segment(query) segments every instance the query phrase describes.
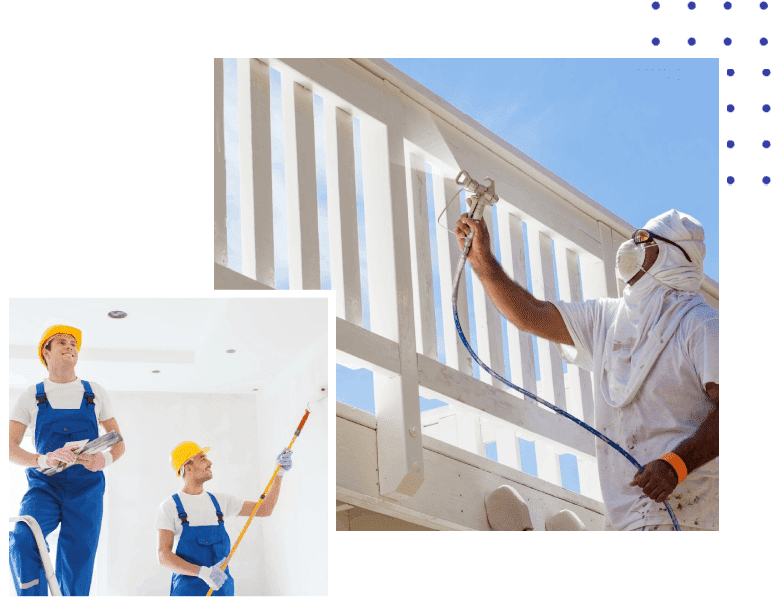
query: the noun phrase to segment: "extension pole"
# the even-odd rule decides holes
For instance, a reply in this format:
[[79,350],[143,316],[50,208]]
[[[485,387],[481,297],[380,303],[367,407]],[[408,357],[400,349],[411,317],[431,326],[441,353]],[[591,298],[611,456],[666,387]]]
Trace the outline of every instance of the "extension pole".
[[[238,538],[222,566],[222,570],[225,571],[239,544],[256,513],[269,491],[281,465],[277,465],[265,489],[256,504]],[[306,411],[286,450],[291,450],[292,446],[299,435],[310,413],[310,409],[306,409]],[[210,587],[206,597],[211,596],[214,590]]]

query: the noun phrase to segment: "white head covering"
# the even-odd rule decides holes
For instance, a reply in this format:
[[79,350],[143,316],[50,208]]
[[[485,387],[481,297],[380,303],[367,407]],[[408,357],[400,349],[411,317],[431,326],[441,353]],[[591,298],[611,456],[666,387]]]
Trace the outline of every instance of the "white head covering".
[[695,306],[707,303],[697,291],[704,277],[703,262],[706,251],[703,226],[693,218],[673,209],[649,221],[644,227],[655,234],[676,242],[688,252],[692,262],[673,244],[658,241],[658,257],[650,269],[632,286],[626,286],[616,315],[609,329],[603,353],[603,372],[600,383],[604,398],[613,407],[623,407],[633,400],[661,352],[676,330],[683,317]]
[[[691,263],[679,248],[667,242],[658,241],[659,257],[649,273],[664,284],[678,290],[696,292],[704,278],[703,262],[706,252],[703,227],[695,218],[673,209],[650,220],[645,224],[644,229],[675,242],[685,250],[691,259]],[[665,251],[664,260],[661,255]]]

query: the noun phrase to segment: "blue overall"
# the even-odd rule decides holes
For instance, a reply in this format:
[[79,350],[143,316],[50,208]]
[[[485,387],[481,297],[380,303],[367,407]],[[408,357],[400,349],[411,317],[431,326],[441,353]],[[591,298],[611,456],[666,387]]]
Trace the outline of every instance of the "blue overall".
[[[105,479],[101,471],[93,472],[78,464],[50,477],[30,466],[26,470],[29,488],[22,500],[19,515],[30,515],[36,519],[45,538],[61,523],[55,566],[56,578],[63,596],[88,596],[101,525]],[[42,382],[36,385],[36,396],[38,408],[35,433],[35,451],[44,454],[62,448],[66,442],[98,438],[98,424],[94,408],[94,395],[88,382],[83,380],[84,395],[79,409],[53,409],[48,402]],[[18,523],[10,534],[10,562],[17,595],[48,595],[48,588],[40,555],[32,532],[25,523]]]
[[[181,502],[177,494],[172,495],[182,524],[182,532],[178,542],[175,554],[186,561],[199,566],[211,567],[229,555],[231,546],[229,537],[225,529],[222,512],[216,499],[212,494],[207,492],[215,508],[218,519],[218,524],[209,526],[190,526]],[[206,596],[210,586],[203,580],[193,576],[173,573],[170,596]],[[220,589],[213,592],[212,596],[234,596],[234,582],[228,566],[225,571],[229,576]]]

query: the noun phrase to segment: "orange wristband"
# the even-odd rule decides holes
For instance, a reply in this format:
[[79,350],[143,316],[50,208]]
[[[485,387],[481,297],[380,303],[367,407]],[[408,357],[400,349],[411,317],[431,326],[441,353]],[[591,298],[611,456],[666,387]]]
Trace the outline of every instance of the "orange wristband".
[[678,483],[681,483],[686,477],[688,473],[686,466],[682,459],[677,455],[672,452],[669,452],[658,458],[666,461],[671,464],[677,473],[678,477]]

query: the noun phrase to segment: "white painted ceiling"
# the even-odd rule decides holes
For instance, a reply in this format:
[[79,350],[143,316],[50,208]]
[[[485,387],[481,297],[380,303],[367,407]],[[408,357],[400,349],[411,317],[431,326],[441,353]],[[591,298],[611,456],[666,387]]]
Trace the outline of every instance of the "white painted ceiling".
[[[10,388],[25,388],[48,375],[37,355],[37,346],[44,330],[54,324],[72,325],[82,330],[83,340],[76,372],[79,377],[95,381],[108,389],[120,391],[161,391],[215,393],[253,393],[271,391],[307,369],[315,353],[328,347],[327,298],[293,298],[271,296],[258,298],[212,299],[10,299]],[[126,319],[111,319],[107,314],[115,309],[128,313]]]

